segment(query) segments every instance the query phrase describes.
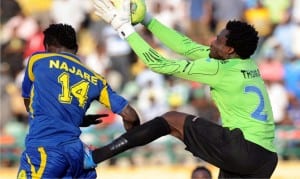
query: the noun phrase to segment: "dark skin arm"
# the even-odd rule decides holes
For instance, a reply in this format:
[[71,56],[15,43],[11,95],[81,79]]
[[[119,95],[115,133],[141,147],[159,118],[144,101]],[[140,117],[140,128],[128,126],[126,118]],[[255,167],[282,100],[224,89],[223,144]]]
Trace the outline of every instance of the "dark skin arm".
[[[140,120],[138,115],[134,108],[130,105],[128,104],[119,115],[122,117],[125,130],[127,131],[132,128],[140,125]],[[24,102],[27,112],[29,112],[29,109],[30,99],[25,99],[24,97]],[[100,121],[96,120],[96,123],[101,123],[101,119]],[[99,116],[102,117],[106,117],[104,116]]]
[[[89,127],[87,126],[98,124],[102,122],[101,118],[106,117],[109,115],[107,114],[95,114],[93,115],[87,115],[83,117],[83,121],[81,125],[79,126],[82,127]],[[30,99],[28,98],[24,98],[24,104],[26,108],[26,111],[29,112]]]
[[[139,117],[137,113],[133,107],[128,104],[119,115],[122,117],[124,127],[126,130],[127,131],[135,127],[140,125],[140,122]],[[84,117],[83,124],[81,124],[81,127],[86,127],[93,124],[98,124],[102,122],[102,121],[100,118],[109,116],[107,115],[109,114],[98,114],[94,115],[87,115]]]
[[140,120],[138,115],[134,108],[130,105],[128,104],[119,115],[122,117],[123,121],[124,128],[127,130],[125,131],[127,131],[135,127],[140,125]]
[[27,112],[29,112],[29,108],[30,100],[29,98],[24,98],[24,104]]

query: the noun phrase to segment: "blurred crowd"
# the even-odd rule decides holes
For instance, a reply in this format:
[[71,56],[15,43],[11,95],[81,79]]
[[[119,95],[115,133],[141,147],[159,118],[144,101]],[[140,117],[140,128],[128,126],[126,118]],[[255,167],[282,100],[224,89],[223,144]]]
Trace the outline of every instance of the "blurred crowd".
[[[128,99],[138,111],[143,123],[169,110],[178,110],[205,117],[215,122],[220,123],[219,113],[210,99],[208,87],[202,84],[196,83],[158,74],[149,70],[137,57],[126,42],[119,38],[118,34],[93,13],[93,6],[91,0],[1,0],[1,65],[0,69],[1,75],[1,110],[0,129],[1,163],[12,164],[18,161],[18,157],[24,144],[24,140],[27,130],[27,115],[21,95],[21,86],[25,67],[28,57],[34,52],[44,50],[43,43],[43,30],[51,23],[66,23],[71,25],[77,30],[79,49],[78,54],[81,58],[82,62],[98,73],[105,77],[114,90],[118,92]],[[205,45],[209,45],[211,41],[224,26],[228,20],[234,19],[247,21],[256,28],[260,36],[259,46],[253,58],[259,65],[260,72],[266,83],[273,109],[276,126],[276,145],[283,160],[293,157],[300,158],[300,0],[170,0],[166,1],[156,0],[146,0],[148,11],[160,21],[166,25],[175,29],[188,36],[193,40]],[[172,163],[188,161],[189,155],[176,148],[185,148],[174,139],[164,137],[148,145],[135,150],[140,152],[126,152],[111,160],[109,164],[115,164],[118,157],[125,156],[131,164],[135,164],[138,154],[149,161],[160,162],[155,155],[164,153],[165,161]],[[82,140],[95,146],[103,145],[123,132],[121,120],[98,103],[92,103],[88,113],[109,113],[109,117],[105,119],[103,124],[83,129]],[[144,27],[138,24],[135,28],[153,47],[166,56],[173,58],[184,58],[172,52],[151,35]],[[164,159],[161,154],[159,159]]]

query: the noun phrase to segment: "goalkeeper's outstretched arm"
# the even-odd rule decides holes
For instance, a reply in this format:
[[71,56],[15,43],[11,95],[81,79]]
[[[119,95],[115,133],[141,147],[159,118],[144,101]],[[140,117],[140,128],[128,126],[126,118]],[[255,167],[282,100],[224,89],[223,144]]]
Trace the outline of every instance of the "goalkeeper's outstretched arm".
[[208,84],[213,86],[216,82],[215,77],[218,71],[220,61],[214,60],[206,61],[207,57],[192,61],[181,59],[172,59],[166,58],[160,54],[147,43],[138,33],[134,32],[126,38],[127,41],[133,50],[146,65],[153,71],[162,74],[172,75],[180,78],[204,83],[204,84]]
[[[189,75],[196,71],[201,74],[202,60],[188,61],[190,60],[182,60],[168,59],[164,57],[155,51],[135,30],[131,23],[130,10],[130,0],[123,0],[121,8],[118,9],[114,7],[110,0],[94,0],[95,4],[96,14],[112,26],[115,30],[119,32],[120,37],[126,40],[134,51],[142,60],[147,66],[157,73],[173,75],[183,79],[187,79],[195,81],[199,81],[206,82],[210,79],[201,77],[201,75]],[[163,32],[161,33],[165,35],[160,35],[161,40],[168,44],[170,48],[193,59],[200,59],[204,57],[205,59],[208,57],[209,51],[208,47],[202,46],[198,44],[193,42],[188,38],[169,28],[161,24],[157,21],[155,19],[151,18],[147,24],[148,28],[158,35],[157,31]],[[213,71],[218,68],[218,64],[211,62]],[[168,36],[168,39],[162,36]],[[196,65],[192,65],[195,63],[200,63]]]
[[173,29],[168,27],[161,23],[149,13],[147,13],[142,23],[148,30],[152,32],[154,36],[158,38],[163,44],[175,52],[179,54],[189,58],[191,60],[196,60],[196,59],[208,57],[209,51],[209,47],[207,46],[202,45],[195,42],[191,39],[183,34]]

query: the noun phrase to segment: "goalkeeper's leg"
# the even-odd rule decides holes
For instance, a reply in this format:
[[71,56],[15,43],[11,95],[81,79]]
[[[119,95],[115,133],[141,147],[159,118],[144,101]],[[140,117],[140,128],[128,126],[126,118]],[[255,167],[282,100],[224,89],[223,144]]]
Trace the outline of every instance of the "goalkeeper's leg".
[[92,153],[92,158],[95,163],[99,163],[116,155],[129,149],[137,146],[141,146],[149,143],[160,137],[165,135],[170,134],[182,140],[183,138],[183,125],[187,114],[175,112],[169,112],[161,116],[156,118],[128,131],[118,138],[111,143],[101,148],[96,149]]

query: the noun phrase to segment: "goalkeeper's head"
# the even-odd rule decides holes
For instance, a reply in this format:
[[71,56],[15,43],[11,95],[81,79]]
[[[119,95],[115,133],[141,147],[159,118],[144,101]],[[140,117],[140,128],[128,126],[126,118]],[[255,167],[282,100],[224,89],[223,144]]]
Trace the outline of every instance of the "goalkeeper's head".
[[70,52],[75,54],[77,52],[78,48],[76,37],[76,33],[73,27],[69,25],[65,24],[51,24],[48,28],[44,30],[44,46],[47,51],[50,52],[56,53],[65,51],[66,52]]
[[234,21],[229,21],[226,25],[226,26],[218,35],[216,39],[212,42],[211,47],[210,57],[212,58],[224,60],[226,59],[235,58],[248,59],[255,51],[257,47],[258,41],[259,40],[258,33],[253,26],[245,22],[244,22],[233,20]]

